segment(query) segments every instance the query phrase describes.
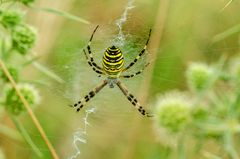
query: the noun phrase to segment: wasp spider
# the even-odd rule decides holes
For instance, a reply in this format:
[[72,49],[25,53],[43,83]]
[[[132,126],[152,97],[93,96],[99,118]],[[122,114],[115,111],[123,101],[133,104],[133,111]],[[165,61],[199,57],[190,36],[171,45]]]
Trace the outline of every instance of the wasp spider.
[[116,84],[127,98],[132,104],[132,105],[138,109],[138,110],[142,115],[150,117],[151,115],[145,111],[145,110],[140,104],[137,100],[128,90],[122,83],[119,79],[120,78],[130,78],[135,76],[143,72],[144,68],[148,66],[149,64],[148,62],[142,69],[137,72],[133,74],[127,75],[122,75],[122,73],[126,71],[132,67],[145,52],[148,43],[150,38],[151,32],[151,28],[146,43],[143,49],[135,59],[128,66],[124,68],[124,59],[123,55],[121,51],[118,47],[114,46],[108,47],[103,56],[102,61],[102,67],[98,66],[95,62],[90,48],[91,42],[96,31],[98,27],[98,25],[94,30],[87,46],[88,54],[88,56],[84,48],[83,51],[86,57],[88,63],[91,68],[97,73],[101,75],[106,75],[107,77],[101,84],[96,87],[91,91],[83,98],[72,106],[76,108],[77,112],[91,99],[104,87],[108,84],[110,88],[113,88],[115,84]]

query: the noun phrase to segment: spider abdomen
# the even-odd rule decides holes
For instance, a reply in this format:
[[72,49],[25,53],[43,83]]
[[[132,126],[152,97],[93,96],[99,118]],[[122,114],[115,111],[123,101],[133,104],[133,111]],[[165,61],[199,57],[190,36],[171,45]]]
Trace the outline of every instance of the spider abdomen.
[[108,48],[107,49],[104,54],[102,62],[103,68],[106,73],[110,75],[117,75],[122,71],[124,64],[124,60],[123,55],[120,49],[114,46]]

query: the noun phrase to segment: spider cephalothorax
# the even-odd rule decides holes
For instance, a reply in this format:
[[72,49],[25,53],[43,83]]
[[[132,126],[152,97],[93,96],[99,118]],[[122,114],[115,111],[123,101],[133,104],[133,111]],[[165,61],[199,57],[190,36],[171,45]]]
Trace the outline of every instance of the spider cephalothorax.
[[101,75],[105,75],[108,77],[101,84],[91,91],[82,99],[73,105],[73,107],[76,107],[77,112],[78,111],[92,98],[104,87],[108,84],[110,88],[114,88],[115,85],[117,85],[123,93],[132,104],[132,105],[136,107],[141,114],[149,117],[151,115],[145,111],[145,110],[140,104],[137,100],[120,81],[119,78],[130,78],[135,76],[139,74],[143,71],[145,67],[147,67],[149,63],[147,63],[144,67],[144,68],[133,74],[127,75],[122,75],[122,73],[126,71],[134,65],[138,60],[145,52],[151,33],[151,29],[150,31],[145,45],[143,49],[135,59],[128,66],[124,68],[124,59],[123,54],[119,48],[113,45],[113,46],[107,48],[103,56],[102,61],[102,67],[98,66],[94,61],[90,46],[93,36],[96,31],[98,27],[98,25],[93,32],[87,46],[88,54],[88,56],[84,48],[83,51],[90,66],[97,73]]

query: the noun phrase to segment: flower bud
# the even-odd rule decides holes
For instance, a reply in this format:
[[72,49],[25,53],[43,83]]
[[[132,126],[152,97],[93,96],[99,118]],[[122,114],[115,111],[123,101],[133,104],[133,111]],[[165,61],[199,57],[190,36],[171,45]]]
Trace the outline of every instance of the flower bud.
[[12,34],[12,40],[13,48],[19,52],[20,53],[24,55],[32,48],[36,40],[36,35],[35,31],[32,27],[25,25],[21,25],[14,28]]
[[191,105],[189,101],[189,98],[186,97],[186,95],[182,94],[179,92],[171,92],[173,93],[169,93],[159,98],[156,106],[157,112],[156,117],[157,115],[157,121],[158,125],[163,127],[165,128],[171,132],[178,132],[182,130],[189,122],[191,117]]
[[15,10],[3,10],[5,11],[0,11],[0,23],[6,28],[12,28],[18,25],[22,22],[23,17],[23,13],[19,11]]
[[22,2],[23,4],[28,6],[29,5],[35,1],[36,0],[20,0],[21,4]]
[[213,77],[213,69],[206,65],[207,64],[201,63],[193,63],[188,67],[186,75],[187,77],[187,81],[190,88],[192,90],[196,92],[200,92],[208,88],[210,85],[212,81]]
[[[21,112],[25,111],[25,108],[21,100],[17,94],[14,88],[7,88],[5,92],[5,105],[7,110],[11,113],[15,115],[19,115]],[[35,105],[39,103],[39,99],[40,97],[38,92],[32,85],[28,84],[21,84],[17,85],[20,91],[30,106],[31,106]]]

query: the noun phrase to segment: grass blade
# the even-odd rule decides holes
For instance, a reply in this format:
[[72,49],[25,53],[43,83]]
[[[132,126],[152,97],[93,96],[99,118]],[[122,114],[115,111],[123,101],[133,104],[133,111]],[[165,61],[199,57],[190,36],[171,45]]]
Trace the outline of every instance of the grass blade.
[[230,0],[221,10],[221,12],[225,10],[233,1],[234,0]]
[[0,133],[5,135],[10,138],[18,141],[24,141],[22,137],[19,133],[19,131],[18,133],[15,129],[14,131],[13,129],[6,126],[2,124],[0,124]]
[[43,73],[47,75],[49,77],[55,80],[60,83],[64,83],[65,81],[57,75],[51,71],[46,67],[37,62],[33,62],[33,64],[32,62],[33,66]]
[[240,24],[236,25],[229,29],[223,32],[216,35],[212,38],[212,42],[215,43],[220,41],[230,36],[240,32]]
[[34,57],[28,60],[24,63],[21,65],[24,67],[29,65],[40,59],[40,57]]
[[53,72],[46,67],[36,61],[41,57],[36,56],[36,57],[29,56],[27,57],[26,58],[27,63],[26,61],[23,65],[23,67],[24,67],[30,64],[31,64],[37,69],[41,72],[48,76],[49,77],[55,80],[60,83],[64,83],[65,81],[63,79]]
[[34,9],[35,9],[47,12],[52,13],[56,15],[62,16],[66,18],[80,22],[86,24],[90,24],[90,22],[80,17],[69,13],[64,11],[56,10],[58,9],[48,8],[38,8],[34,7]]
[[17,118],[9,113],[9,115],[17,128],[22,135],[26,142],[30,145],[33,150],[38,156],[38,157],[42,158],[43,156],[43,155],[37,146],[35,145],[30,136],[24,127],[21,123],[22,122],[19,122]]

